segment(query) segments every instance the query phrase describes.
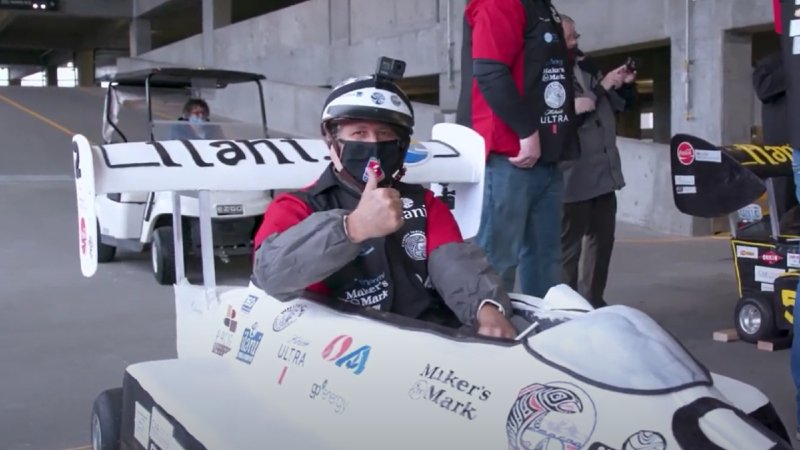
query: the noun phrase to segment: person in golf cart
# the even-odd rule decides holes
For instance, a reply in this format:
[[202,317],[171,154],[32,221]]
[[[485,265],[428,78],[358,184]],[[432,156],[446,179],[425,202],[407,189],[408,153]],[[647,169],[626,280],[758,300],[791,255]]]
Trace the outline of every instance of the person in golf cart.
[[210,113],[210,109],[207,103],[203,99],[195,98],[190,98],[184,105],[181,116],[178,120],[184,123],[179,123],[172,126],[169,131],[169,135],[168,139],[185,140],[225,139],[224,134],[220,126],[215,124],[209,124]]
[[419,319],[495,337],[514,338],[517,333],[507,318],[511,315],[510,298],[479,248],[463,240],[454,217],[446,205],[428,189],[400,182],[414,124],[411,101],[392,79],[377,74],[373,76],[348,80],[335,88],[326,99],[322,113],[321,132],[330,150],[331,163],[315,183],[303,191],[280,194],[266,210],[263,222],[255,237],[254,282],[267,293],[281,300],[295,298],[306,290],[321,294],[330,299]]

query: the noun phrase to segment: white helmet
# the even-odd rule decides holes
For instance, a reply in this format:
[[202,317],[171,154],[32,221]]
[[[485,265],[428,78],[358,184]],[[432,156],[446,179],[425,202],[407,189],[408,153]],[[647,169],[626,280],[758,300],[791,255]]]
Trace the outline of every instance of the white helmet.
[[321,124],[323,135],[328,131],[328,124],[339,119],[357,119],[379,121],[399,128],[405,134],[409,136],[413,133],[414,119],[413,109],[410,101],[401,88],[390,79],[376,75],[366,77],[352,78],[347,80],[335,87],[326,100],[322,111]]

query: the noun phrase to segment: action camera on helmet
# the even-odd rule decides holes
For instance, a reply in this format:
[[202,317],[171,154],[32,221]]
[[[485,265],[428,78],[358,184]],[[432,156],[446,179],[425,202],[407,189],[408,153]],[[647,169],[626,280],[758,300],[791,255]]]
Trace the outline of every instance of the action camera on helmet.
[[381,57],[378,62],[375,77],[395,81],[402,79],[405,71],[406,64],[403,60],[398,60],[387,57]]

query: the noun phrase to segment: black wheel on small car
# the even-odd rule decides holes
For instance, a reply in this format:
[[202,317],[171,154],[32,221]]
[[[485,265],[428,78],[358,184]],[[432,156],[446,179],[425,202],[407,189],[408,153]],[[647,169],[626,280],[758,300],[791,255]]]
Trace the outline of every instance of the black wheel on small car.
[[152,238],[151,248],[152,268],[155,278],[159,284],[166,285],[170,285],[175,283],[175,256],[172,226],[163,226],[154,230]]
[[761,340],[768,339],[775,336],[776,332],[774,313],[770,304],[766,299],[759,297],[744,297],[738,302],[735,312],[735,324],[738,335],[744,342],[755,343]]
[[95,400],[92,408],[91,429],[92,450],[118,450],[120,446],[120,442],[122,406],[122,388],[116,388],[103,391]]
[[114,259],[116,251],[116,247],[102,243],[99,222],[98,220],[97,225],[97,236],[98,250],[97,248],[98,256],[98,263],[104,263],[112,261]]

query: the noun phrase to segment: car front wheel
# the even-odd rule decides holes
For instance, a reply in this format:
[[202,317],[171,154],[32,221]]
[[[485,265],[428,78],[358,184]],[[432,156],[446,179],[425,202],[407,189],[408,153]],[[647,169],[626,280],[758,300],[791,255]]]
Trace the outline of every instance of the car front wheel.
[[158,283],[164,285],[170,285],[175,283],[175,256],[172,226],[163,226],[154,230],[151,245],[151,253],[153,274]]
[[93,450],[118,450],[120,447],[120,443],[122,404],[122,387],[103,391],[95,400],[92,410],[91,437]]

